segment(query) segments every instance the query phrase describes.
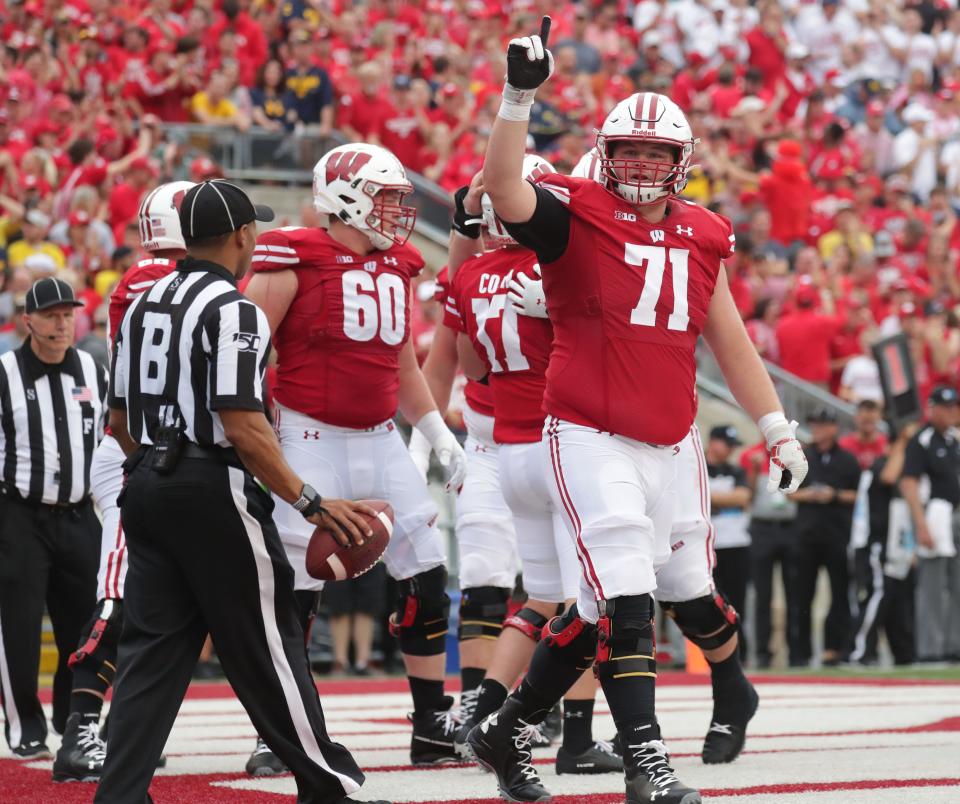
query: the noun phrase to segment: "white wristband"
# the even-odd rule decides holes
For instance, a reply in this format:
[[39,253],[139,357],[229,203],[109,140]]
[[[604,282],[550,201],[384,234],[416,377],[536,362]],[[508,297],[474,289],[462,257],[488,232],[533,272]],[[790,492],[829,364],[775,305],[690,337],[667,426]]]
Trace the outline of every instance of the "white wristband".
[[440,437],[449,431],[447,427],[438,411],[435,408],[423,416],[415,425],[416,429],[432,444]]
[[502,96],[502,102],[497,116],[502,119],[515,122],[524,122],[529,120],[531,108],[534,102],[536,90],[522,90],[514,87],[508,83],[504,85]]
[[782,411],[774,411],[763,416],[758,420],[757,425],[765,439],[768,448],[781,439],[794,437],[794,430],[795,424],[791,427]]

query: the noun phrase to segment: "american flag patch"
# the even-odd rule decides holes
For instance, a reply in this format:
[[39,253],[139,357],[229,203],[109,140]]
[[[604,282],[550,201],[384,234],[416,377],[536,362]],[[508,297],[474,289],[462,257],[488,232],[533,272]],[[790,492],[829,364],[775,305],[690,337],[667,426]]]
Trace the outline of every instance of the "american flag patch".
[[91,389],[88,387],[80,387],[71,389],[71,396],[74,401],[79,402],[92,402],[93,396]]

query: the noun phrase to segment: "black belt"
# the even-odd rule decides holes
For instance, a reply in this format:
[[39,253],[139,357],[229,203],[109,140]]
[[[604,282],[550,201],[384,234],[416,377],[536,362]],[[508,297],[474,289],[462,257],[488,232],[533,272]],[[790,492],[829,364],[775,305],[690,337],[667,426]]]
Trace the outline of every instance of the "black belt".
[[211,446],[201,446],[191,442],[186,444],[182,447],[181,458],[187,458],[207,460],[212,460],[231,465],[243,466],[241,460],[233,447],[227,448]]
[[49,503],[38,500],[23,497],[17,489],[4,484],[0,486],[0,494],[12,500],[33,508],[45,509],[55,513],[67,513],[81,509],[90,504],[90,498],[86,497],[82,500],[75,503]]

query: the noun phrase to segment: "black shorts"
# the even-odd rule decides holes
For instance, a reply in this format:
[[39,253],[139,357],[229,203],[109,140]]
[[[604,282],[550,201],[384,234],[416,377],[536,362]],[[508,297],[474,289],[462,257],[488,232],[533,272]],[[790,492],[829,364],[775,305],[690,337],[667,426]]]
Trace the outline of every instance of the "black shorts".
[[322,600],[331,615],[363,613],[378,617],[385,612],[387,593],[387,582],[386,567],[379,562],[374,568],[358,578],[342,581],[326,582],[322,592]]

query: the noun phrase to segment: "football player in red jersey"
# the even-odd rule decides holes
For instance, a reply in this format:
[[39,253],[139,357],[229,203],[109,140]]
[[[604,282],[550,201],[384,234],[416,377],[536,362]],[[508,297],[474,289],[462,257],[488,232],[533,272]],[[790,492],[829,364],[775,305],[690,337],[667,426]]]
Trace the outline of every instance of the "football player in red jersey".
[[[528,663],[547,621],[576,600],[579,574],[574,547],[552,501],[544,468],[546,463],[542,398],[553,333],[543,304],[532,304],[540,316],[520,316],[507,299],[511,287],[529,283],[539,270],[536,253],[519,246],[497,219],[486,195],[483,200],[484,241],[494,248],[467,260],[457,269],[446,305],[444,323],[460,333],[458,340],[460,362],[468,376],[488,378],[494,401],[494,431],[503,496],[512,511],[523,568],[523,586],[529,597],[524,607],[506,621],[484,681],[474,715],[458,732],[458,742],[465,739],[471,727],[501,706]],[[593,741],[591,729],[596,683],[590,671],[592,660],[582,662],[583,676],[566,695],[564,741],[556,757],[557,773],[598,773],[622,770],[622,761],[607,743]],[[524,158],[523,174],[529,178],[555,171],[551,165],[539,157],[530,154]],[[528,735],[528,748],[536,747],[534,726]],[[520,759],[528,764],[531,757],[528,749]]]
[[[713,713],[702,751],[702,760],[708,764],[732,763],[744,746],[747,724],[756,712],[759,700],[757,693],[745,675],[740,660],[739,615],[713,583],[713,571],[716,564],[714,528],[711,521],[710,494],[704,450],[697,425],[693,424],[687,434],[677,446],[676,473],[672,488],[674,503],[670,532],[670,550],[666,563],[656,566],[656,598],[664,612],[674,620],[685,637],[702,649],[711,669],[714,702]],[[582,158],[571,174],[602,183],[601,160],[594,148]]]
[[[507,56],[507,80],[489,143],[482,181],[498,215],[515,239],[538,254],[554,336],[544,396],[554,500],[575,543],[583,574],[576,606],[548,623],[523,682],[502,707],[472,730],[467,741],[478,759],[497,774],[502,793],[519,801],[541,801],[548,794],[518,759],[530,724],[538,722],[582,672],[583,656],[596,654],[597,671],[613,715],[624,752],[627,804],[700,804],[700,793],[684,785],[672,770],[656,719],[653,608],[655,566],[668,556],[676,446],[690,430],[695,415],[695,344],[701,332],[715,354],[734,395],[759,426],[771,450],[771,483],[794,490],[806,474],[806,460],[732,300],[721,264],[732,248],[732,228],[726,219],[674,197],[683,190],[695,142],[683,112],[665,96],[642,92],[618,104],[607,117],[596,140],[605,184],[550,173],[534,185],[523,180],[521,171],[530,111],[538,87],[550,77],[552,58],[545,45],[550,23],[545,17],[539,34],[510,41]],[[710,628],[707,611],[699,628]]]
[[[461,486],[466,455],[438,412],[422,374],[409,335],[410,282],[425,264],[419,252],[407,243],[416,213],[402,201],[412,188],[397,157],[382,147],[358,143],[336,147],[320,160],[314,170],[314,203],[327,228],[285,227],[259,236],[246,293],[265,311],[277,350],[276,427],[286,459],[324,495],[389,500],[396,513],[395,531],[383,559],[390,574],[401,583],[394,619],[414,701],[411,759],[415,765],[454,761],[452,699],[444,695],[445,636],[449,609],[444,538],[436,527],[437,509],[394,424],[397,409],[426,437],[448,475],[448,489]],[[312,528],[291,506],[279,501],[274,515],[294,571],[296,589],[317,589],[322,583],[306,575],[305,555]]]
[[[94,453],[90,469],[91,493],[100,511],[103,525],[97,594],[98,602],[79,648],[69,660],[74,673],[70,715],[62,743],[53,766],[53,781],[98,780],[105,760],[105,745],[99,736],[99,718],[104,697],[112,682],[115,670],[118,639],[122,625],[122,603],[127,566],[127,557],[117,498],[122,486],[124,453],[107,427],[106,434]],[[193,183],[173,182],[156,187],[142,202],[138,215],[142,246],[147,255],[125,273],[110,296],[109,311],[109,337],[118,330],[123,317],[132,302],[161,278],[175,269],[176,261],[187,255],[179,223],[179,202]]]
[[[467,463],[467,476],[456,501],[455,534],[458,546],[460,595],[458,637],[461,683],[459,710],[460,720],[466,722],[472,717],[496,640],[501,632],[519,567],[513,520],[501,492],[497,463],[497,446],[493,438],[493,401],[488,384],[468,379],[464,389],[463,421],[468,435],[464,445]],[[439,321],[422,370],[439,410],[446,413],[458,369],[456,333]],[[411,456],[424,478],[429,467],[430,443],[414,429],[409,444]],[[448,271],[446,267],[437,277],[439,301],[445,305],[449,288]],[[462,238],[475,246],[479,241],[479,224],[474,224],[478,234]],[[456,250],[451,250],[449,266],[456,270]]]

